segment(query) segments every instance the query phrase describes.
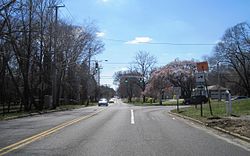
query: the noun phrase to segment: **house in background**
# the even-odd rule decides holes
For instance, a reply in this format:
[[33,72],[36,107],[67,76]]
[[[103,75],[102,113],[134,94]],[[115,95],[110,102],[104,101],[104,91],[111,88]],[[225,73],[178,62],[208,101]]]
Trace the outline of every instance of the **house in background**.
[[221,99],[225,99],[226,97],[226,91],[230,89],[217,85],[211,85],[213,86],[208,86],[208,89],[211,99],[219,99],[219,89],[221,94],[220,97],[221,95]]

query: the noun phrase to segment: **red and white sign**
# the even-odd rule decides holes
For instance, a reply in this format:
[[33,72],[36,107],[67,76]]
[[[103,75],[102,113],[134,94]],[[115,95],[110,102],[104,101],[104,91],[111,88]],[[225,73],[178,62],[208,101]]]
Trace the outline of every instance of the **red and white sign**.
[[207,71],[209,70],[208,66],[208,62],[198,62],[197,64],[196,62],[198,72],[202,72]]

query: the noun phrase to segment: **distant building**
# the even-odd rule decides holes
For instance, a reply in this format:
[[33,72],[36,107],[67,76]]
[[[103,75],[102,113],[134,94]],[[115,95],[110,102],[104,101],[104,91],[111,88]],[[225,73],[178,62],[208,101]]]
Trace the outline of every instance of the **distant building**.
[[208,90],[211,97],[211,99],[219,99],[219,89],[221,94],[221,96],[220,94],[221,98],[221,99],[225,99],[226,97],[226,90],[230,90],[229,89],[218,85],[211,85],[213,86],[208,86]]

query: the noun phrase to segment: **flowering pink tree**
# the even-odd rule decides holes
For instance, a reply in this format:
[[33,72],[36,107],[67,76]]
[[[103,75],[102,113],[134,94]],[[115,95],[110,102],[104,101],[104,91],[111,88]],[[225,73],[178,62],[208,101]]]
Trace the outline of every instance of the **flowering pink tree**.
[[162,103],[162,101],[161,101],[163,93],[171,87],[171,84],[169,80],[168,81],[169,71],[167,68],[163,67],[162,67],[152,73],[150,80],[147,86],[146,87],[145,91],[143,93],[144,95],[149,96],[155,98],[159,98],[160,102],[161,105]]
[[174,87],[181,87],[182,97],[187,98],[185,97],[190,97],[193,89],[195,86],[195,79],[194,72],[196,68],[196,62],[192,61],[182,61],[176,60],[165,66],[170,70],[169,74],[168,79]]
[[173,87],[181,87],[182,95],[182,97],[190,97],[193,89],[195,85],[194,72],[196,65],[197,64],[193,61],[182,61],[176,60],[172,62],[171,62],[165,66],[160,68],[152,73],[149,84],[147,86],[144,92],[145,95],[148,96],[156,98],[156,97],[160,98],[160,103],[163,92],[171,92]]

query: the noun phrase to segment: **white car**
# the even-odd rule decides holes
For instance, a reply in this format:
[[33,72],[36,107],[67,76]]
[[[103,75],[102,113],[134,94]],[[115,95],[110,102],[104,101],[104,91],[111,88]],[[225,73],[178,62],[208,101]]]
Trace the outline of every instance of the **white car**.
[[109,103],[114,103],[115,102],[113,98],[112,97],[109,101]]
[[98,106],[108,106],[108,100],[105,98],[101,98],[98,102]]

